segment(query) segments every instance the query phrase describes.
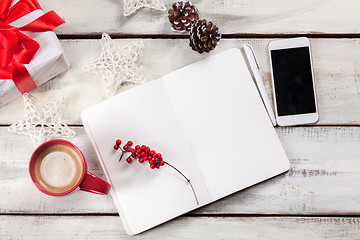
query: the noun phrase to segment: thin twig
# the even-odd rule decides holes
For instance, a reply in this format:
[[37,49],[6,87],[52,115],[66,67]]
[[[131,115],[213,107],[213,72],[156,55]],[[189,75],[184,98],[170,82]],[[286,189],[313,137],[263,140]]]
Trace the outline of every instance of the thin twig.
[[199,204],[199,202],[197,196],[193,187],[189,179],[180,171],[176,168],[167,162],[165,160],[164,163],[171,167],[184,177],[189,184],[192,190],[197,203],[198,206]]

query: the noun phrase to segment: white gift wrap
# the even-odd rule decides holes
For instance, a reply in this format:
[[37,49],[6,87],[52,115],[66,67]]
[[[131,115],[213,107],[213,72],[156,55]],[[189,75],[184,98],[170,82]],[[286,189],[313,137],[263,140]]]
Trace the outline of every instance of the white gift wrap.
[[[59,74],[69,69],[70,67],[68,62],[65,56],[61,45],[56,35],[53,31],[41,32],[35,32],[21,31],[23,33],[39,43],[40,47],[30,63],[25,65],[26,68],[37,86],[39,86]],[[22,95],[14,84],[12,80],[0,80],[0,106],[1,106],[13,100]],[[42,10],[38,9],[24,16],[9,24],[16,27],[21,27],[31,22],[45,13]]]

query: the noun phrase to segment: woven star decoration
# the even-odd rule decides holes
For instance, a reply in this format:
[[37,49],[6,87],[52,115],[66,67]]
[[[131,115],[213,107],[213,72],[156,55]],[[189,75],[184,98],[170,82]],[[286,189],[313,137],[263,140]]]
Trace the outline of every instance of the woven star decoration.
[[44,104],[42,103],[30,94],[25,93],[23,94],[25,113],[25,119],[18,122],[14,124],[9,127],[9,131],[13,133],[28,135],[32,138],[35,146],[37,146],[42,143],[53,138],[62,137],[71,137],[75,136],[75,132],[69,128],[66,124],[60,117],[62,112],[63,106],[65,99],[62,97],[52,102]]
[[124,83],[141,83],[146,81],[145,75],[143,73],[136,63],[138,59],[140,54],[145,47],[142,41],[137,41],[129,44],[125,46],[121,46],[111,39],[108,34],[104,33],[101,40],[102,47],[102,51],[100,57],[93,62],[85,66],[84,69],[87,72],[102,76],[105,83],[106,93],[108,97],[115,95],[120,86]]
[[140,8],[144,7],[151,8],[158,10],[164,11],[166,10],[165,5],[163,0],[124,0],[124,16],[128,16],[130,15]]

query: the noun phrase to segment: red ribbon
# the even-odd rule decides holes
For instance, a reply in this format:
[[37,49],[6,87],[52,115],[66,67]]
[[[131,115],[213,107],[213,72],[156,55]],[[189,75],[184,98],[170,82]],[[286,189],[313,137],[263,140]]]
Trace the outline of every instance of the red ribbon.
[[40,47],[39,43],[19,31],[44,32],[51,31],[65,22],[53,11],[48,12],[26,25],[18,28],[8,25],[10,23],[24,16],[37,9],[42,9],[37,1],[38,0],[19,0],[14,6],[10,7],[12,0],[1,0],[0,7],[0,79],[11,79],[22,94],[36,88],[36,85],[32,79],[24,64],[29,64]]

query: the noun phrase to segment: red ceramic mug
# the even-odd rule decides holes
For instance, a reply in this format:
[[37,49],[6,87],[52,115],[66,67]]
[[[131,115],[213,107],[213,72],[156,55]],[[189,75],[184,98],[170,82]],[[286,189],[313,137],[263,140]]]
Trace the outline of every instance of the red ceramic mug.
[[86,170],[86,164],[85,159],[82,153],[75,145],[68,141],[59,139],[55,139],[43,143],[34,151],[30,159],[29,167],[30,177],[37,188],[44,193],[53,196],[59,196],[67,194],[73,191],[79,186],[81,190],[104,195],[108,194],[110,189],[110,184]]

